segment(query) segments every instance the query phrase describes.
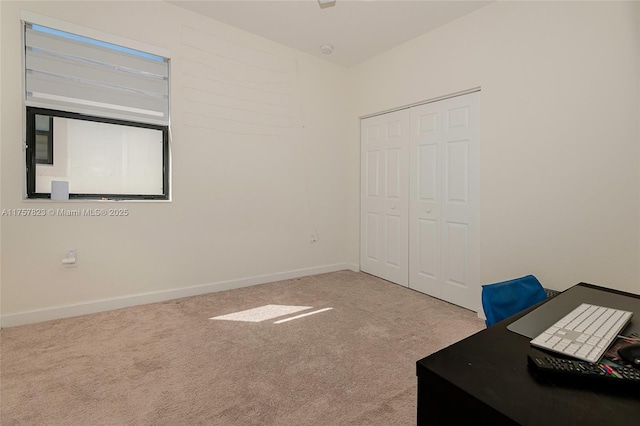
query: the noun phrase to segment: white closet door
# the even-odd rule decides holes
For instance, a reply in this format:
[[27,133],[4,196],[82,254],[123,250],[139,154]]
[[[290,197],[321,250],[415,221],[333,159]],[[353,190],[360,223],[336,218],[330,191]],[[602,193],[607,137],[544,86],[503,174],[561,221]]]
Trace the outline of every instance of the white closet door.
[[443,273],[441,265],[442,225],[441,215],[442,193],[442,143],[443,139],[441,109],[441,105],[437,102],[411,108],[411,147],[410,151],[411,163],[410,212],[410,287],[422,292],[442,299],[442,279]]
[[363,271],[404,286],[408,286],[408,254],[409,166],[409,110],[403,110],[361,120],[361,236],[360,267]]
[[480,297],[478,239],[479,171],[479,93],[473,93],[411,108],[411,118],[410,233],[410,287],[477,312],[481,308]]

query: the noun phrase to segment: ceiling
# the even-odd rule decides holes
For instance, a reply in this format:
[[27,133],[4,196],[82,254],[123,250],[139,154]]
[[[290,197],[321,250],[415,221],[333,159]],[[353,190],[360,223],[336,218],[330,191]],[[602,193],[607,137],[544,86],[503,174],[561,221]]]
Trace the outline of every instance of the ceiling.
[[[408,1],[402,0],[337,0],[333,6],[321,6],[318,0],[218,0],[201,1],[177,0],[171,3],[306,53],[323,58],[345,67],[350,67],[487,5],[493,1],[463,1],[453,0],[443,1],[421,0]],[[325,55],[319,50],[323,44],[331,44],[334,48],[332,55]]]

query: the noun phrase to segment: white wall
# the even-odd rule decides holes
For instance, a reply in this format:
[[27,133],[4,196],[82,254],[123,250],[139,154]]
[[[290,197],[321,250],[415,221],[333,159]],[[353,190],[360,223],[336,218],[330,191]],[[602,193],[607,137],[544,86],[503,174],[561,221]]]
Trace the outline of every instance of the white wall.
[[[563,289],[582,281],[640,293],[639,257],[639,210],[638,51],[638,3],[632,2],[497,2],[351,69],[354,122],[356,117],[481,86],[481,195],[480,200],[481,282],[487,283],[533,273],[549,288]],[[358,182],[352,173],[350,198],[358,197]],[[351,207],[349,223],[357,222],[358,210]],[[350,259],[358,258],[353,240],[349,247]],[[357,129],[350,127],[351,140],[358,140]],[[351,150],[350,162],[358,161]]]
[[[2,244],[0,243],[0,318],[2,318],[2,261],[1,263],[2,255]],[[0,189],[2,186],[2,148],[0,143]],[[2,230],[4,218],[0,214],[0,242],[2,241]],[[3,62],[2,55],[0,55],[0,82],[2,81],[2,76]],[[2,135],[2,115],[0,112],[0,135]],[[2,197],[0,195],[0,212],[3,207]],[[0,25],[2,21],[2,9],[0,6]],[[0,84],[0,99],[2,99],[2,85]],[[2,328],[2,323],[0,319],[0,328]],[[0,37],[1,35],[1,26],[0,28]]]
[[[636,37],[639,48],[638,48],[640,56],[640,7],[638,7],[636,13],[637,18],[636,29]],[[637,71],[637,76],[639,80],[638,89],[638,98],[640,104],[640,65]],[[638,128],[639,146],[640,144],[640,108],[639,106],[638,117]],[[638,263],[640,266],[640,251],[638,254],[639,258],[638,259]],[[638,237],[640,238],[640,234]]]
[[[346,267],[347,195],[345,187],[347,165],[347,115],[342,96],[348,87],[345,69],[162,2],[25,2],[2,2],[2,76],[1,191],[2,208],[69,209],[110,207],[130,209],[128,217],[2,217],[2,312],[5,325],[125,305],[132,295],[169,291],[156,298],[231,287],[285,277]],[[123,203],[23,201],[24,159],[23,150],[20,17],[22,9],[163,48],[172,52],[172,203]],[[76,249],[78,262],[73,268],[60,264],[66,250]],[[318,232],[320,241],[310,245],[310,234]],[[207,93],[193,89],[206,86]]]
[[[25,2],[1,2],[1,83],[0,204],[2,208],[97,208],[104,204],[22,201],[24,168],[19,14],[21,8],[170,50],[172,57],[173,202],[167,203],[117,203],[116,207],[130,209],[129,217],[1,217],[1,311],[5,325],[150,300],[147,294],[156,294],[158,299],[348,266],[358,262],[359,220],[359,117],[481,85],[481,280],[485,283],[534,272],[547,287],[563,289],[581,280],[639,293],[640,221],[640,127],[639,7],[636,3],[498,2],[348,70],[283,47],[168,4],[156,2]],[[65,252],[73,247],[78,253],[78,265],[68,268],[60,264]],[[265,113],[278,113],[279,128],[264,127]],[[190,88],[196,82],[207,85],[210,97]],[[309,245],[309,234],[318,231],[321,242]],[[276,105],[272,110],[263,110],[260,101]],[[257,95],[266,86],[270,95]]]

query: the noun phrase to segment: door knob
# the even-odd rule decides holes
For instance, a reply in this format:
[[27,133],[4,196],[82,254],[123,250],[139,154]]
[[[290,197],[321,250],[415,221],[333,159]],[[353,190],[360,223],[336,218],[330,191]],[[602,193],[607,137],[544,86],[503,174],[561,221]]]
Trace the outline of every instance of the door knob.
[[431,209],[426,209],[427,214],[428,213],[431,213]]
[[390,206],[391,210],[395,210],[396,208],[396,206],[391,206],[391,208]]

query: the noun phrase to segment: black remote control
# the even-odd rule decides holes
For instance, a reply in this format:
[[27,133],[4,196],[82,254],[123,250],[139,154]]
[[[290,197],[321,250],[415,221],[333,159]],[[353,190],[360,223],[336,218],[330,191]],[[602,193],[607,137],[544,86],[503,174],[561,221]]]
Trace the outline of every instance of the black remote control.
[[640,386],[640,370],[632,368],[620,366],[615,367],[600,363],[595,363],[578,360],[559,358],[547,355],[528,355],[528,360],[529,364],[533,370],[543,373],[547,373],[569,377],[585,379],[616,384],[621,384],[625,383],[631,385]]

